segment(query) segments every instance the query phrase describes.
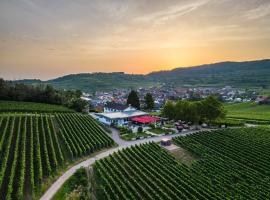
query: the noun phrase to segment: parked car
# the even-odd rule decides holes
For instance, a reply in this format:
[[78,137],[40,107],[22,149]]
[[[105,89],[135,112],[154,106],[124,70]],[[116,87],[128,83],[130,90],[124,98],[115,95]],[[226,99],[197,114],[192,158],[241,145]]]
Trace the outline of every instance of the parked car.
[[182,125],[177,125],[176,128],[180,133],[184,128]]
[[210,127],[205,123],[204,122],[201,126],[201,127],[206,128]]
[[183,128],[186,129],[190,129],[190,126],[187,124],[182,124]]

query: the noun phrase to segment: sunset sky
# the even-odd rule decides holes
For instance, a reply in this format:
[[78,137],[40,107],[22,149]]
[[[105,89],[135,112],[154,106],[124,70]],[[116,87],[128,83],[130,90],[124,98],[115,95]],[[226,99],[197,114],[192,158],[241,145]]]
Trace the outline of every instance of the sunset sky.
[[129,73],[147,73],[153,71],[169,69],[180,67],[231,60],[238,61],[270,58],[270,0],[265,0],[0,0],[0,76],[6,79],[39,78],[45,80],[67,74],[86,72],[102,72],[123,71]]

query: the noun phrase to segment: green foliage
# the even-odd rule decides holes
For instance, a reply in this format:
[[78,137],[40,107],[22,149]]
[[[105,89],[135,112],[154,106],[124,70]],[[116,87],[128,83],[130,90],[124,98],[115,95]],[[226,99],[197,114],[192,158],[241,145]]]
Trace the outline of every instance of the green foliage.
[[[56,194],[53,198],[53,200],[65,200],[69,197],[70,197],[72,192],[76,191],[77,189],[81,187],[82,189],[79,194],[81,196],[85,196],[85,193],[87,193],[87,188],[88,182],[86,170],[84,168],[80,168],[75,172],[73,176],[70,177],[64,184],[61,188]],[[77,198],[80,199],[82,198]]]
[[68,106],[68,107],[76,109],[77,111],[81,111],[85,109],[88,104],[87,102],[81,99],[80,98],[82,94],[83,93],[79,90],[73,91],[62,91],[54,89],[51,85],[41,86],[32,86],[26,85],[22,83],[11,84],[10,82],[5,81],[2,79],[0,79],[0,100],[19,101],[32,102],[52,104]]
[[171,131],[173,130],[163,129],[159,127],[155,127],[157,128],[152,128],[147,131],[157,134],[167,134],[171,132],[173,132]]
[[149,124],[149,127],[153,129],[155,128],[155,124]]
[[270,79],[267,77],[270,73],[270,59],[266,60],[262,60],[243,62],[224,62],[184,68],[183,67],[174,69],[169,71],[154,72],[147,75],[150,79],[154,79],[156,81],[165,83],[176,86],[189,85],[193,87],[197,85],[200,86],[223,86],[230,85],[236,87],[261,87],[266,88],[270,86]]
[[[222,183],[220,189],[216,188],[216,192],[221,192],[225,195],[226,194],[234,197],[234,199],[269,199],[269,184],[270,172],[267,166],[270,161],[268,158],[268,149],[264,148],[270,141],[270,129],[266,128],[239,128],[237,129],[229,129],[206,132],[202,132],[190,135],[186,137],[179,137],[174,140],[176,143],[186,148],[201,157],[196,169],[201,171],[215,183],[218,184]],[[230,188],[227,188],[226,184],[230,184]]]
[[138,133],[142,133],[143,132],[143,128],[141,127],[142,126],[138,127]]
[[178,114],[174,112],[174,107],[175,109],[174,103],[171,101],[167,101],[165,105],[162,109],[161,114],[165,117],[169,118],[171,121],[171,119],[175,119],[176,118],[176,114]]
[[270,105],[260,105],[254,102],[248,102],[246,103],[240,103],[228,104],[224,104],[225,109],[227,112],[227,117],[239,118],[240,119],[267,120],[269,121],[270,119]]
[[144,138],[151,136],[152,135],[145,133],[147,132],[140,132],[142,133],[136,132],[138,133],[134,133],[130,132],[132,133],[128,133],[121,135],[121,139],[129,141],[135,138],[136,139],[143,137]]
[[134,107],[135,108],[140,109],[140,103],[139,98],[136,91],[132,90],[128,96],[127,103],[127,105],[130,105]]
[[49,84],[59,89],[75,90],[78,89],[90,93],[97,91],[110,91],[116,88],[130,88],[149,87],[158,84],[147,77],[143,75],[123,74],[125,73],[119,73],[88,73],[74,74],[68,75],[47,81],[33,80],[28,80],[14,81],[17,83],[22,83],[36,85],[42,84],[44,85]]
[[117,127],[118,131],[119,129],[120,135],[132,133],[132,130],[126,127],[120,127],[122,126]]
[[200,105],[202,116],[202,118],[206,120],[207,122],[211,122],[218,119],[222,119],[224,118],[226,113],[225,112],[224,108],[221,102],[219,101],[217,97],[209,95],[206,99],[205,99],[201,101],[201,105]]
[[69,103],[71,104],[68,106],[78,112],[82,112],[87,109],[88,105],[88,102],[85,100],[78,98],[73,100]]
[[211,122],[212,125],[216,125],[220,126],[220,125],[235,126],[245,126],[243,125],[247,122],[245,120],[235,119],[219,119],[221,120],[216,120]]
[[210,122],[215,120],[224,118],[225,116],[225,112],[223,106],[221,102],[219,102],[217,98],[213,96],[210,96],[205,99],[200,101],[189,101],[185,100],[181,101],[178,101],[175,103],[168,101],[165,105],[162,110],[162,115],[170,119],[181,120],[195,123],[196,124],[200,122]]
[[149,93],[147,93],[144,98],[145,99],[146,109],[151,110],[154,108],[154,100],[151,94]]
[[74,112],[74,110],[68,108],[60,105],[56,105],[41,103],[27,102],[9,101],[0,101],[0,112],[20,112],[37,113],[35,112],[42,113],[43,113],[64,112],[62,113],[70,112]]
[[1,132],[0,136],[0,199],[26,199],[26,197],[30,197],[34,194],[39,194],[45,180],[56,175],[60,169],[65,167],[67,163],[76,159],[94,152],[103,148],[111,146],[114,142],[98,124],[95,120],[88,115],[84,115],[75,113],[69,114],[64,113],[52,114],[7,113],[0,114],[0,128]]
[[98,185],[97,189],[100,193],[99,199],[151,199],[206,199],[210,200],[239,199],[260,199],[265,200],[270,198],[270,168],[268,167],[270,163],[269,156],[269,148],[266,148],[270,141],[270,130],[261,128],[243,128],[241,129],[232,129],[220,130],[209,132],[205,131],[174,139],[175,143],[183,147],[193,153],[198,158],[189,166],[172,156],[169,152],[158,145],[154,143],[142,144],[127,148],[98,161],[94,165],[94,171],[97,178]]
[[[196,86],[223,86],[230,85],[236,87],[252,87],[269,88],[270,82],[268,76],[270,73],[270,60],[257,60],[259,61],[239,62],[226,62],[183,68],[183,67],[174,69],[169,71],[164,71],[154,72],[147,75],[135,75],[120,73],[96,73],[72,74],[48,81],[32,80],[26,80],[16,81],[16,83],[21,83],[37,85],[40,84],[50,84],[57,88],[64,89],[71,89],[73,90],[78,89],[85,92],[104,91],[110,91],[115,88],[133,88],[153,86],[161,83],[165,83],[169,85],[178,86],[189,85],[193,87]],[[195,93],[191,98],[198,99]]]

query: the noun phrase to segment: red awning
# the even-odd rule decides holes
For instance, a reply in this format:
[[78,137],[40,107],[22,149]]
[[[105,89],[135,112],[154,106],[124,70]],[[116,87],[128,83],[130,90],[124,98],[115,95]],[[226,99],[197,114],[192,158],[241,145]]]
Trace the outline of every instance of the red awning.
[[131,118],[131,121],[133,121],[141,123],[153,123],[160,120],[159,118],[150,116],[142,116],[138,117],[135,117]]

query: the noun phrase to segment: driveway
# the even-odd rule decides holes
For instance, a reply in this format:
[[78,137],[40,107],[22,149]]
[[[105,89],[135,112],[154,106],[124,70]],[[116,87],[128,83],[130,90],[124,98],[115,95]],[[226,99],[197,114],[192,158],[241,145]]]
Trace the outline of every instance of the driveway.
[[109,155],[122,149],[133,145],[146,143],[149,142],[158,142],[162,140],[164,138],[170,138],[170,139],[177,136],[183,136],[194,133],[194,132],[198,132],[198,130],[191,131],[187,131],[170,135],[152,137],[139,140],[132,141],[128,141],[122,140],[119,136],[118,130],[113,128],[111,128],[112,134],[111,132],[111,136],[114,140],[119,146],[100,153],[91,158],[88,159],[74,166],[69,169],[53,183],[40,199],[41,200],[50,200],[54,196],[64,183],[67,180],[80,168],[83,167],[87,167],[91,165],[97,160],[101,159],[108,156]]

